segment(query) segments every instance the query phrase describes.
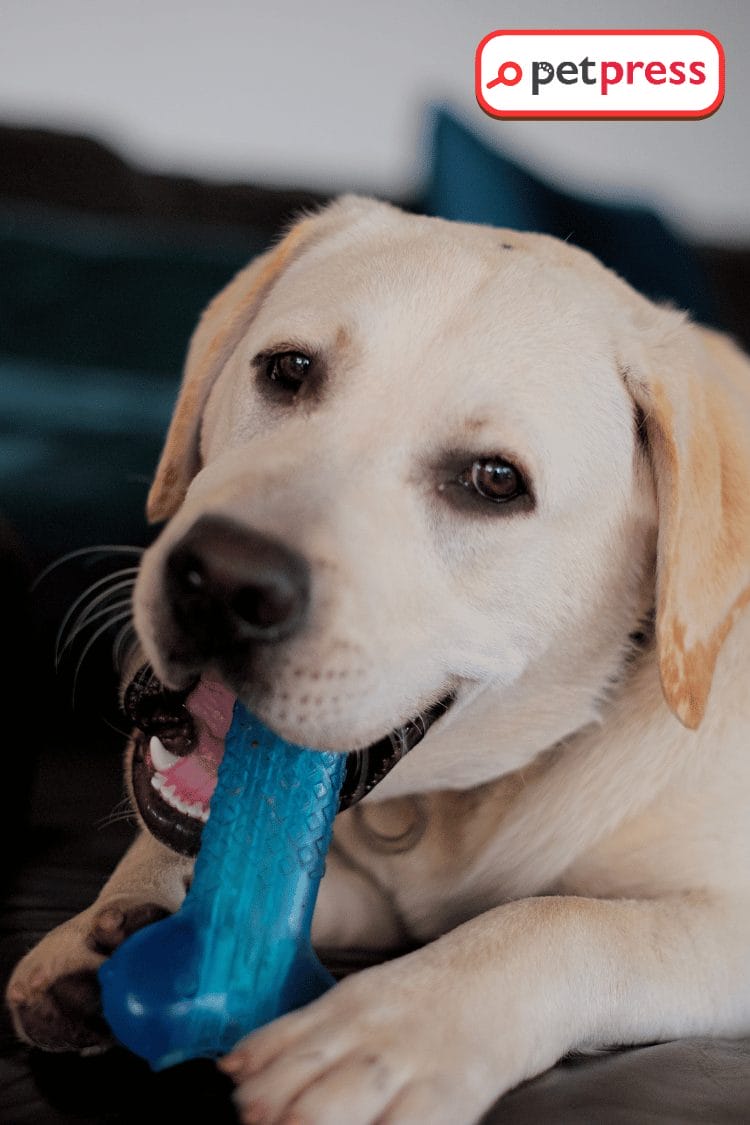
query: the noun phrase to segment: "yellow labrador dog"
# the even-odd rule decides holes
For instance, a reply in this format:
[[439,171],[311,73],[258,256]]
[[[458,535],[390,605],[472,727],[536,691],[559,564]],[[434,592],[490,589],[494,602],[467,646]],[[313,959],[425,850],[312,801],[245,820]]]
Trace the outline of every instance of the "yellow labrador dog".
[[403,751],[424,736],[359,806],[341,815],[314,925],[319,947],[420,948],[349,978],[321,999],[248,1037],[220,1064],[233,1077],[242,1120],[257,1123],[458,1125],[476,1121],[498,1096],[572,1051],[695,1035],[735,1036],[750,1031],[750,615],[741,615],[750,597],[750,364],[729,341],[643,299],[586,253],[550,238],[416,217],[377,202],[347,197],[297,224],[280,244],[237,276],[208,308],[192,340],[183,386],[149,500],[150,517],[169,522],[143,560],[134,598],[136,628],[156,680],[137,674],[131,701],[140,730],[127,766],[145,829],[91,908],[53,932],[19,964],[8,990],[19,1034],[50,1048],[91,1047],[104,1033],[92,1009],[65,1003],[65,982],[86,980],[127,931],[182,901],[220,754],[228,704],[236,695],[290,741],[343,751],[370,749],[384,775],[383,740]]

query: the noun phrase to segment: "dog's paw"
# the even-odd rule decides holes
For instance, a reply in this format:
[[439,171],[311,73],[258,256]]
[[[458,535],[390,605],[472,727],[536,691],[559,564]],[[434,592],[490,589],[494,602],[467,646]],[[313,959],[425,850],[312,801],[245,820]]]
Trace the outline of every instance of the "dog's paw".
[[241,1122],[247,1125],[422,1125],[467,1125],[479,1119],[503,1087],[502,1078],[487,1061],[487,1050],[459,988],[443,977],[420,973],[415,954],[348,979],[304,1009],[284,1017],[245,1038],[218,1065],[237,1084],[234,1096]]
[[7,986],[6,999],[17,1035],[28,1044],[49,1051],[83,1051],[90,1053],[110,1046],[114,1041],[102,1016],[97,971],[105,959],[132,933],[146,925],[166,916],[169,912],[158,905],[124,898],[118,898],[92,907],[53,930],[18,963]]

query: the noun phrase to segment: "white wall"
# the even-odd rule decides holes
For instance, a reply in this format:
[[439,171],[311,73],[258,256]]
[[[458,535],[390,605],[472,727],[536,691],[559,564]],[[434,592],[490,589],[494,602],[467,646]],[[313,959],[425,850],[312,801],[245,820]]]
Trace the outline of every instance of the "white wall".
[[[420,109],[430,98],[450,99],[478,130],[549,177],[583,189],[621,195],[637,193],[659,206],[690,236],[709,241],[750,241],[750,0],[444,0],[26,0],[0,0],[0,119],[86,130],[114,143],[143,165],[220,176],[398,193],[415,185],[419,177]],[[481,36],[497,27],[692,27],[709,29],[723,41],[727,58],[727,96],[721,109],[709,120],[684,122],[493,122],[480,112],[473,97],[473,51]]]

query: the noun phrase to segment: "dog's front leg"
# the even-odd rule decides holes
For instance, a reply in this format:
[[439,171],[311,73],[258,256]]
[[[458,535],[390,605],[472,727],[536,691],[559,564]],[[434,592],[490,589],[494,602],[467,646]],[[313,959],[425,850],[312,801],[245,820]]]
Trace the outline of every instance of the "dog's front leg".
[[142,832],[118,865],[93,904],[46,935],[17,965],[7,987],[6,998],[17,1034],[28,1043],[50,1050],[81,1050],[107,1046],[112,1040],[100,1012],[97,969],[128,935],[147,924],[175,911],[182,903],[193,862],[165,848],[147,832]]
[[[109,1045],[113,1041],[101,1015],[97,971],[105,959],[134,931],[177,910],[183,901],[194,863],[165,847],[145,830],[133,843],[91,906],[48,933],[16,966],[7,987],[6,999],[17,1034],[29,1044],[49,1050],[92,1050]],[[403,934],[387,899],[370,879],[350,865],[334,846],[330,854],[312,931],[316,944],[329,951],[345,948],[386,949],[402,942]]]
[[245,1122],[310,1125],[425,1125],[462,1125],[475,1121],[503,1092],[552,1065],[573,1049],[634,1043],[699,1034],[735,1035],[750,1028],[750,909],[698,894],[659,900],[639,901],[552,897],[523,900],[499,907],[465,924],[421,950],[348,979],[313,1004],[249,1036],[220,1064],[239,1085],[235,1095]]

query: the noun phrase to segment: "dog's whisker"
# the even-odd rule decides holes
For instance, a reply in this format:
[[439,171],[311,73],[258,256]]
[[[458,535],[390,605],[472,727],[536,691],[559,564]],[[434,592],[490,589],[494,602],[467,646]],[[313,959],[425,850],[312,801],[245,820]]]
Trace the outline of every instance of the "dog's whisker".
[[117,823],[127,822],[135,825],[137,822],[137,818],[133,812],[129,813],[124,813],[108,818],[106,818],[97,823],[95,827],[99,830],[103,830]]
[[81,593],[74,601],[68,610],[61,624],[58,635],[64,631],[70,619],[86,599],[96,591],[113,584],[128,575],[133,582],[138,571],[138,567],[120,568],[104,576],[88,586]]
[[118,674],[122,669],[128,647],[136,644],[136,638],[134,628],[132,621],[128,621],[119,631],[113,643],[113,662]]
[[[128,581],[119,584],[105,594],[99,595],[79,616],[64,642],[57,649],[55,653],[55,662],[58,667],[66,652],[85,629],[108,613],[112,613],[131,605],[130,593],[133,583]],[[117,597],[125,589],[129,589],[128,597]]]
[[128,818],[128,814],[122,813],[116,814],[108,814],[93,823],[95,830],[100,831],[123,820]]
[[96,630],[87,642],[80,656],[76,666],[73,678],[72,697],[72,706],[75,707],[75,703],[79,676],[86,657],[98,639],[113,627],[131,616],[131,610],[128,603],[128,608],[108,620]]
[[[86,605],[86,599],[109,584],[114,592],[114,584],[126,575],[133,576],[128,580],[133,584],[139,567],[130,568],[123,568],[98,580],[83,591],[74,601],[66,613],[58,630],[55,642],[55,655],[56,659],[66,630],[78,611],[85,605],[84,613],[92,607],[93,603]],[[109,595],[110,590],[106,590],[104,594]]]
[[123,595],[122,590],[112,591],[107,599],[97,599],[97,604],[89,610],[87,609],[81,616],[57,653],[58,661],[81,633],[94,622],[108,613],[118,611],[128,605],[132,604],[131,594]]
[[130,805],[129,798],[120,803],[122,807],[116,806],[114,810],[101,818],[94,824],[99,831],[116,823],[120,823],[126,821],[135,823],[137,819],[134,811]]
[[35,579],[31,586],[32,592],[52,573],[61,566],[74,559],[86,556],[92,557],[96,556],[121,554],[136,555],[141,555],[144,549],[136,546],[110,544],[77,549],[67,553],[47,566],[42,571]]
[[150,664],[144,663],[137,671],[131,682],[133,686],[139,689],[147,685],[153,674],[153,671]]
[[111,811],[103,816],[96,823],[96,828],[104,828],[110,824],[124,820],[134,819],[135,815],[129,796],[125,796],[113,807]]
[[131,808],[130,804],[130,800],[128,796],[124,796],[117,802],[109,813],[104,815],[114,815]]
[[103,715],[99,715],[101,721],[114,732],[126,739],[130,739],[132,735],[132,731],[127,731],[119,727]]

